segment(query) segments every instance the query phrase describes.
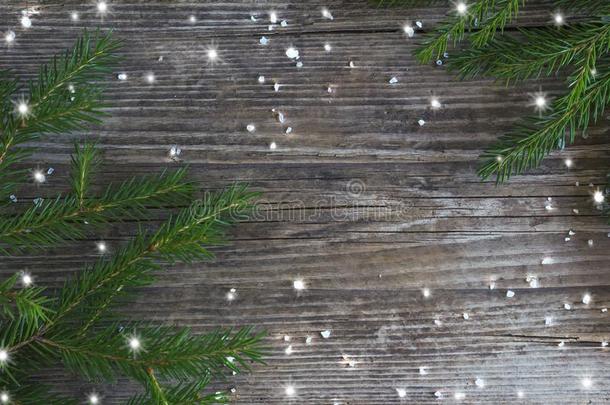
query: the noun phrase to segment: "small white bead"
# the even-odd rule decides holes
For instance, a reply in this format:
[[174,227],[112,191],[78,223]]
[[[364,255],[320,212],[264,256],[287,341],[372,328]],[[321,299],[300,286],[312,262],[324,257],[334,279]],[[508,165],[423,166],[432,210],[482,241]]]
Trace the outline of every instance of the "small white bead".
[[409,38],[413,37],[415,32],[412,26],[406,24],[403,26],[403,30],[405,33]]
[[288,47],[285,53],[288,58],[293,59],[298,59],[299,57],[299,52],[296,48],[292,47]]

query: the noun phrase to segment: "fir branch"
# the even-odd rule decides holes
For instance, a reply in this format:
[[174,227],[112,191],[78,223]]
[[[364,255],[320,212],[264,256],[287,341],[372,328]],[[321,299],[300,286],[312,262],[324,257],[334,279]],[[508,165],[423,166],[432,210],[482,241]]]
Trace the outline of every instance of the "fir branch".
[[91,178],[92,174],[96,169],[100,162],[98,151],[95,149],[95,145],[90,143],[86,143],[81,147],[76,143],[74,151],[72,155],[71,186],[79,206],[83,207]]
[[51,300],[42,294],[44,289],[40,287],[26,287],[15,290],[20,274],[16,274],[0,283],[0,305],[2,314],[13,321],[16,317],[23,318],[27,323],[40,326],[41,323],[49,320],[50,311],[49,307]]
[[500,183],[509,179],[511,175],[521,173],[527,169],[538,166],[546,155],[563,144],[565,137],[568,143],[572,143],[578,130],[585,131],[591,121],[595,122],[602,114],[606,106],[610,101],[610,73],[608,69],[604,69],[607,73],[598,78],[594,78],[592,70],[595,66],[596,54],[593,48],[578,68],[577,72],[571,81],[571,91],[567,94],[553,102],[551,114],[538,118],[534,117],[527,120],[514,131],[500,139],[498,143],[484,153],[482,157],[485,161],[478,171],[479,175],[484,179],[496,174],[496,181]]
[[[497,4],[503,4],[512,0],[480,0],[468,6],[468,11],[465,15],[452,17],[446,20],[432,33],[427,35],[422,45],[416,52],[417,59],[422,63],[428,63],[433,60],[441,57],[447,50],[450,44],[454,46],[461,42],[465,35],[466,30],[471,29],[480,24],[489,13],[494,11]],[[499,20],[494,23],[498,24]]]
[[87,313],[86,308],[99,308],[107,295],[116,295],[117,291],[124,291],[124,287],[137,287],[151,282],[150,273],[158,268],[155,260],[191,262],[195,260],[205,260],[214,256],[205,247],[224,243],[224,231],[226,227],[241,217],[252,207],[251,201],[257,195],[246,190],[245,186],[235,186],[221,192],[206,194],[203,199],[194,203],[188,208],[166,222],[152,235],[147,235],[143,232],[122,249],[110,260],[101,260],[92,267],[81,273],[76,279],[67,281],[60,302],[57,313],[52,322],[56,323],[85,303],[85,319]]
[[[593,49],[598,55],[602,55],[610,50],[610,24],[594,23],[581,23],[572,25],[559,31],[553,28],[533,29],[520,29],[521,37],[503,36],[495,39],[482,48],[470,48],[451,58],[448,62],[448,67],[453,70],[458,71],[461,77],[467,79],[482,75],[489,76],[504,80],[507,84],[515,81],[552,75],[558,73],[563,68],[578,61],[583,55]],[[562,34],[559,41],[557,35]]]
[[[36,344],[43,345],[57,352],[68,369],[91,380],[112,379],[118,374],[123,373],[145,384],[150,383],[151,371],[165,381],[186,381],[216,374],[223,374],[222,370],[238,372],[248,368],[251,361],[261,362],[261,341],[263,334],[254,334],[251,328],[243,328],[235,332],[229,329],[216,331],[201,335],[193,335],[189,328],[129,326],[125,328],[120,328],[114,324],[84,339],[75,337],[69,333],[63,333],[63,337],[36,337]],[[132,352],[128,345],[128,340],[131,336],[125,330],[134,330],[134,334],[142,343],[142,349],[137,352]]]
[[[24,248],[41,247],[59,244],[66,240],[72,240],[85,237],[85,226],[96,226],[112,220],[142,217],[147,208],[179,205],[189,200],[192,192],[192,184],[185,181],[186,169],[181,169],[171,172],[164,172],[160,175],[136,177],[117,185],[110,185],[99,199],[86,199],[81,201],[77,194],[85,188],[76,189],[77,196],[59,197],[53,200],[45,200],[41,204],[34,206],[17,216],[0,218],[0,242],[14,250],[20,250]],[[82,161],[77,169],[90,171],[93,166]],[[88,173],[79,173],[71,175],[78,180],[84,177],[88,178]],[[0,247],[0,253],[7,253],[7,248]],[[85,187],[89,180],[85,179],[83,185],[77,187]]]
[[0,110],[2,113],[1,117],[3,124],[0,128],[1,132],[5,126],[4,120],[6,119],[7,112],[11,110],[12,104],[10,100],[17,90],[18,86],[18,81],[14,78],[12,78],[8,70],[0,70]]
[[[210,382],[209,376],[201,376],[198,380],[190,382],[180,382],[176,383],[171,387],[161,387],[164,391],[164,395],[169,404],[192,405],[207,405],[228,403],[229,399],[226,393],[218,391],[212,394],[204,395],[202,392]],[[157,405],[160,403],[155,401],[154,395],[151,391],[151,388],[147,387],[146,393],[136,395],[127,402],[127,405],[136,405],[153,404]]]
[[475,31],[469,38],[474,47],[482,47],[495,37],[495,35],[498,30],[502,31],[508,22],[510,22],[517,14],[519,10],[519,4],[525,5],[525,0],[500,0],[497,4],[497,9],[491,16],[486,18],[479,25],[479,30]]
[[[15,188],[15,178],[19,178],[22,172],[13,170],[11,166],[29,156],[29,150],[21,148],[15,152],[16,147],[46,133],[63,133],[87,128],[90,123],[99,123],[99,118],[102,114],[101,91],[99,87],[91,83],[110,71],[110,67],[118,60],[114,53],[120,46],[120,41],[113,40],[110,33],[103,36],[98,33],[93,38],[85,31],[72,48],[61,58],[54,57],[49,64],[41,66],[37,81],[29,82],[29,114],[25,117],[18,117],[13,114],[3,114],[4,119],[0,145],[0,181],[3,185],[3,191],[7,193]],[[11,94],[20,89],[16,88]]]
[[17,405],[38,405],[42,404],[49,405],[78,405],[82,404],[82,400],[77,400],[52,392],[51,388],[46,385],[39,382],[25,381],[20,381],[18,384],[13,381],[6,381],[0,380],[0,387],[7,390],[10,396],[10,404]]
[[148,378],[147,381],[148,392],[150,392],[151,398],[154,404],[164,405],[168,405],[170,404],[166,396],[164,391],[156,377],[152,368],[147,368],[146,370]]

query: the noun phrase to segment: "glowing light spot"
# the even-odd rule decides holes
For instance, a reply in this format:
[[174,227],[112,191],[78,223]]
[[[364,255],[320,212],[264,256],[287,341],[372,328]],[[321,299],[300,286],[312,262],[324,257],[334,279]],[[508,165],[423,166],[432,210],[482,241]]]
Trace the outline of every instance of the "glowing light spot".
[[564,24],[565,20],[562,14],[561,13],[557,13],[553,15],[553,19],[556,25],[559,26]]
[[593,200],[594,198],[595,203],[600,204],[604,202],[605,198],[604,194],[600,190],[596,190],[593,195]]
[[197,20],[196,16],[195,15],[191,15],[189,18],[189,22],[191,23],[195,23]]
[[100,399],[98,395],[94,393],[93,393],[89,395],[88,400],[89,404],[94,405],[96,405],[100,403]]
[[591,299],[592,299],[590,294],[587,293],[583,295],[582,299],[582,303],[586,305],[589,305],[591,303]]
[[331,20],[335,19],[334,18],[330,11],[326,8],[322,8],[321,11],[322,16],[327,19]]
[[128,342],[129,346],[132,351],[137,351],[141,348],[141,344],[140,340],[136,337],[131,337]]
[[216,49],[212,48],[207,51],[207,56],[210,61],[216,61],[218,58],[218,53]]
[[285,388],[285,394],[288,396],[294,396],[296,392],[294,386],[290,385]]
[[15,32],[10,30],[6,32],[4,38],[7,44],[11,44],[15,40],[16,36]]
[[397,393],[398,397],[402,398],[406,397],[406,390],[403,388],[396,388]]
[[476,378],[475,381],[475,385],[479,388],[484,388],[485,386],[485,381],[481,378]]
[[301,279],[296,279],[298,280],[294,280],[293,285],[294,289],[299,290],[304,290],[305,288],[305,284],[303,280]]
[[38,183],[43,183],[46,181],[46,177],[44,173],[43,172],[39,170],[35,170],[32,175],[35,182]]
[[23,273],[21,277],[21,281],[24,286],[27,287],[33,284],[33,278],[27,273]]
[[105,242],[101,241],[97,243],[97,250],[101,253],[103,253],[107,251],[107,246]]
[[569,168],[573,166],[573,162],[570,158],[564,160],[564,164]]
[[1,393],[0,394],[0,402],[5,403],[9,403],[10,399],[9,393],[5,391]]
[[226,297],[228,301],[233,301],[236,297],[236,289],[234,288],[232,288],[227,292]]
[[583,378],[582,377],[581,383],[583,387],[583,388],[588,389],[592,387],[593,386],[593,382],[591,378],[587,377]]
[[278,19],[277,13],[273,11],[272,10],[269,14],[269,18],[271,23],[273,24],[277,23]]
[[97,3],[97,9],[99,13],[106,13],[108,10],[108,6],[106,2],[105,1],[101,1]]
[[5,363],[9,360],[9,356],[8,352],[4,349],[0,349],[0,364],[4,364]]
[[437,109],[441,108],[441,104],[438,98],[434,97],[430,100],[430,104],[433,109]]
[[285,352],[286,355],[291,355],[293,352],[292,345],[290,345],[286,347]]
[[271,142],[269,146],[270,151],[271,150],[275,150],[277,147],[277,146],[275,142]]
[[326,52],[330,52],[332,50],[332,46],[328,43],[325,43],[324,45],[324,49]]
[[29,28],[32,26],[32,22],[28,15],[23,15],[20,20],[21,25],[25,28]]
[[456,10],[458,14],[462,16],[466,15],[467,9],[467,5],[463,2],[458,2],[456,5]]
[[459,401],[465,399],[466,396],[465,393],[460,392],[456,392],[454,395],[454,399]]
[[78,21],[79,19],[79,14],[75,11],[70,14],[72,21]]
[[518,392],[517,390],[517,394],[518,398],[523,398],[525,395],[523,391],[519,390]]
[[23,101],[22,101],[17,104],[17,111],[19,115],[23,116],[27,116],[29,113],[29,107],[27,103]]
[[146,82],[150,84],[154,83],[156,79],[154,73],[150,72],[151,73],[146,74],[145,78]]

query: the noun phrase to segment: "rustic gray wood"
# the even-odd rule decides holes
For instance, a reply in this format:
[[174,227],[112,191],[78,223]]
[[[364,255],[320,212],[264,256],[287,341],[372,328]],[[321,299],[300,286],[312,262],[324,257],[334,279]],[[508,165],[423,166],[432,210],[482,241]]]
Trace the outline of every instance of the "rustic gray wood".
[[[41,61],[69,46],[83,27],[112,28],[125,42],[120,72],[128,73],[128,81],[108,80],[109,119],[88,133],[46,137],[30,165],[57,170],[41,188],[26,187],[18,198],[25,207],[32,199],[65,190],[67,162],[73,139],[97,138],[106,160],[98,186],[130,176],[180,166],[166,159],[170,144],[183,148],[182,163],[189,164],[192,178],[206,189],[217,189],[237,180],[263,192],[259,213],[234,231],[231,245],[217,249],[217,261],[193,266],[173,265],[127,312],[140,318],[191,326],[199,332],[222,326],[254,324],[269,331],[267,364],[214,388],[236,388],[236,403],[380,404],[437,402],[436,390],[450,403],[457,391],[467,395],[462,403],[607,403],[610,399],[609,351],[600,344],[610,339],[610,317],[601,309],[610,306],[610,228],[591,202],[592,189],[604,185],[610,161],[609,127],[606,119],[575,146],[552,155],[542,167],[499,188],[475,176],[477,154],[528,111],[529,94],[540,87],[552,97],[563,90],[561,81],[549,80],[507,88],[487,80],[459,81],[439,66],[419,66],[411,55],[421,36],[407,40],[400,27],[407,21],[421,20],[426,31],[444,17],[446,5],[384,11],[364,1],[113,2],[105,19],[96,18],[94,3],[46,1],[28,31],[17,26],[23,2],[11,0],[0,3],[0,30],[14,27],[18,38],[14,46],[0,48],[0,66],[30,77]],[[41,285],[58,286],[65,277],[96,258],[94,239],[43,252],[1,259],[3,276],[27,268]],[[86,383],[55,369],[39,377],[81,397],[95,388],[108,404],[121,402],[137,389],[124,380],[111,387]],[[542,25],[550,20],[550,2],[529,5],[517,25]],[[134,224],[118,224],[100,236],[113,248],[135,233]],[[267,11],[275,10],[289,25],[268,31]],[[304,67],[298,68],[283,53],[291,44],[299,49]],[[206,46],[217,45],[221,61],[212,67],[206,60]],[[438,96],[444,106],[438,111],[429,110],[429,97]],[[270,109],[283,111],[288,123],[280,126]],[[238,298],[229,304],[224,296],[229,288],[237,288]],[[283,335],[290,335],[294,353],[286,356]],[[537,275],[541,288],[529,288],[527,274]],[[301,277],[308,288],[297,293],[291,283]],[[322,19],[319,8],[328,6],[335,20]],[[147,72],[155,72],[154,85],[143,80]],[[286,397],[285,386],[294,385],[296,396]],[[593,388],[583,389],[581,378],[592,379]],[[562,162],[568,156],[576,163],[569,171]],[[585,292],[593,296],[590,305],[580,303]],[[69,18],[73,9],[81,13],[78,23]],[[266,47],[257,43],[263,34],[271,40]],[[485,388],[476,388],[475,378],[485,379]],[[396,388],[406,389],[406,398],[398,398]],[[256,133],[245,131],[248,123],[256,124]],[[569,242],[563,241],[571,228],[576,233]],[[319,335],[326,329],[333,331],[327,340]],[[393,75],[400,80],[395,86],[387,83]],[[431,290],[429,299],[422,296],[423,287]],[[514,298],[506,298],[507,288],[516,292]],[[544,257],[552,258],[553,264],[541,265]],[[544,209],[550,196],[554,210]],[[256,82],[259,75],[266,76],[266,84]],[[342,355],[357,362],[351,368]],[[151,222],[167,215],[157,212]]]

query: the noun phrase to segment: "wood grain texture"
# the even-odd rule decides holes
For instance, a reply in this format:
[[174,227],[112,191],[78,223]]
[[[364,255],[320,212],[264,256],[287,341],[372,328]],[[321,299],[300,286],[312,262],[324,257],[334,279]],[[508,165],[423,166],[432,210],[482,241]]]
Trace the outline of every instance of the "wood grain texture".
[[[604,185],[610,161],[609,125],[606,118],[575,146],[552,155],[540,168],[499,188],[475,176],[477,155],[528,111],[529,94],[540,87],[552,97],[564,88],[558,79],[506,88],[489,80],[458,81],[441,66],[419,66],[411,55],[421,36],[407,40],[401,30],[403,22],[421,20],[426,31],[444,17],[445,5],[386,11],[363,1],[111,2],[110,13],[101,22],[92,3],[45,1],[30,30],[17,29],[22,2],[11,0],[0,3],[0,29],[14,28],[18,39],[11,48],[0,48],[0,66],[31,78],[40,62],[69,46],[83,27],[113,28],[125,42],[120,72],[128,73],[127,81],[109,80],[107,91],[111,117],[91,132],[44,138],[29,166],[54,167],[55,172],[41,188],[27,187],[19,194],[20,206],[31,204],[31,199],[65,190],[71,141],[85,137],[97,139],[104,154],[103,174],[94,181],[96,187],[134,175],[189,164],[192,179],[206,189],[218,189],[236,180],[247,182],[263,193],[259,211],[234,231],[232,244],[218,249],[214,263],[172,267],[128,309],[130,316],[191,326],[199,332],[222,326],[254,324],[269,330],[267,366],[256,366],[252,373],[218,384],[216,388],[235,387],[234,402],[246,404],[368,404],[437,403],[436,390],[453,403],[455,391],[467,394],[462,403],[510,403],[597,404],[610,402],[610,353],[600,342],[610,340],[610,317],[601,309],[610,306],[610,228],[590,201],[593,188]],[[58,286],[67,275],[96,259],[95,238],[39,253],[1,259],[0,272],[5,275],[27,268],[41,285]],[[47,370],[39,378],[80,397],[95,387],[107,404],[120,403],[138,388],[123,380],[112,386],[92,386],[58,370]],[[515,25],[541,25],[549,22],[550,2],[530,4]],[[124,222],[99,234],[114,249],[136,232],[134,224]],[[289,25],[268,31],[268,10],[275,10]],[[304,67],[298,68],[284,54],[287,46],[298,47]],[[182,163],[168,162],[167,151],[173,143],[183,147]],[[207,62],[206,51],[214,43],[221,58],[213,67]],[[303,278],[308,289],[297,293],[291,286],[294,279]],[[436,112],[429,109],[430,96],[437,96],[444,106]],[[290,335],[294,353],[286,356],[283,335]],[[229,288],[237,288],[237,299],[229,304],[224,297]],[[271,109],[283,111],[288,121],[280,126]],[[526,276],[537,275],[541,288],[529,288]],[[335,17],[332,21],[320,17],[320,7],[328,7]],[[297,395],[288,399],[283,389],[292,383]],[[591,377],[594,386],[585,391],[580,382]],[[580,303],[584,292],[593,295],[590,305]],[[168,216],[166,212],[154,212],[151,223]],[[567,156],[576,163],[569,171],[562,162]],[[69,18],[73,9],[81,13],[78,23]],[[485,389],[474,386],[475,378],[485,379]],[[151,71],[156,76],[153,85],[143,79]],[[262,34],[270,39],[269,46],[258,45]],[[406,398],[398,398],[396,387],[406,389]],[[248,123],[257,125],[254,134],[245,130]],[[333,331],[327,340],[319,335],[326,329]],[[424,299],[421,289],[430,288],[431,296]],[[387,83],[393,75],[400,80],[395,86]],[[507,288],[516,292],[514,298],[506,298]],[[350,368],[342,355],[357,362]],[[541,264],[544,257],[552,258],[553,264]],[[570,229],[576,234],[564,242]]]

